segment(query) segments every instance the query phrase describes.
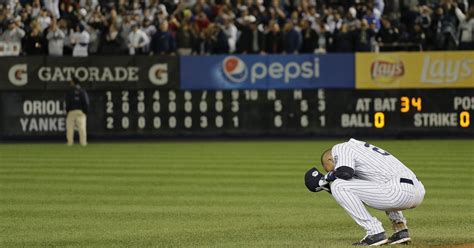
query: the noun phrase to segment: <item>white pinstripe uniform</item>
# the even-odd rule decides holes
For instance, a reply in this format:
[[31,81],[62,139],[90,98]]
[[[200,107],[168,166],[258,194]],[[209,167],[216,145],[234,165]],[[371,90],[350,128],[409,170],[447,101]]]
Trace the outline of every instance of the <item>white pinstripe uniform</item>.
[[[335,145],[331,150],[336,169],[342,166],[346,166],[354,169],[354,177],[348,180],[336,179],[331,185],[332,195],[336,200],[348,213],[356,222],[366,230],[368,235],[376,234],[384,231],[383,227],[380,221],[369,213],[365,207],[364,204],[373,208],[385,211],[391,221],[397,223],[406,222],[401,210],[413,208],[417,206],[422,202],[425,192],[423,184],[416,178],[415,174],[396,158],[387,152],[379,148],[364,142],[355,139],[351,139],[347,142]],[[405,179],[411,180],[414,184],[406,183]]]

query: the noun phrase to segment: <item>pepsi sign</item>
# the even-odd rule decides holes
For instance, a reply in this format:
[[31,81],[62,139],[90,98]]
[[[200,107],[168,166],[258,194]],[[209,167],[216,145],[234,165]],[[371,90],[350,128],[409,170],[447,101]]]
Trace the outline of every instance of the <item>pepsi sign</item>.
[[248,74],[248,70],[246,64],[239,58],[235,56],[228,56],[223,60],[222,67],[223,72],[226,78],[232,82],[238,83],[242,83],[247,78]]
[[181,89],[266,89],[321,88],[354,88],[355,81],[354,72],[354,54],[331,54],[329,55],[251,55],[203,56],[185,56],[181,57],[180,69]]

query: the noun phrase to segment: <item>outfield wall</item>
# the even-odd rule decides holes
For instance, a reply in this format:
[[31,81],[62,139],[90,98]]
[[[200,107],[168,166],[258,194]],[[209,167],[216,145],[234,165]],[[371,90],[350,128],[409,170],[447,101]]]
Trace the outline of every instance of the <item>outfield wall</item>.
[[252,55],[161,57],[105,57],[71,58],[33,57],[0,58],[0,139],[63,138],[65,131],[65,115],[63,99],[69,80],[73,78],[89,91],[91,102],[91,109],[88,118],[88,131],[90,136],[98,138],[250,137],[317,137],[370,136],[400,138],[405,137],[474,137],[472,121],[474,113],[474,53],[402,53],[303,55],[282,55],[262,56]]

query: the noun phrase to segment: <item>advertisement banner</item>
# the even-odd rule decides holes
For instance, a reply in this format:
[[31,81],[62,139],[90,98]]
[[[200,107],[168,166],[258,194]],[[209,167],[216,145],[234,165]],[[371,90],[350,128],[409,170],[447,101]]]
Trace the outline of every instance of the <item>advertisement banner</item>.
[[354,88],[354,54],[330,54],[326,55],[241,55],[205,56],[181,56],[180,69],[181,88],[193,90],[200,89],[295,89],[322,88]]
[[100,56],[95,57],[78,58],[70,57],[18,57],[0,58],[0,90],[9,90],[56,89],[60,90],[68,88],[69,81],[73,79],[86,89],[136,89],[159,88],[178,88],[178,58],[174,56],[112,56],[108,57]]
[[356,89],[385,89],[418,88],[474,88],[474,52],[396,52],[392,53],[356,53]]

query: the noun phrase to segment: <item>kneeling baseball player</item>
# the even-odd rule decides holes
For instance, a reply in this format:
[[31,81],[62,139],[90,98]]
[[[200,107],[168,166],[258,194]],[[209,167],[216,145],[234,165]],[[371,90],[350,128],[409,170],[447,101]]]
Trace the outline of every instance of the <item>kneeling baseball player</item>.
[[[424,197],[425,191],[423,184],[419,181],[414,173],[395,157],[389,153],[368,143],[351,138],[348,142],[337,144],[322,154],[321,159],[322,166],[328,174],[324,175],[315,168],[308,170],[305,175],[305,185],[311,192],[318,192],[324,190],[330,192],[339,205],[343,207],[356,223],[366,230],[366,236],[360,241],[352,244],[356,246],[377,246],[385,244],[407,244],[411,242],[405,218],[401,210],[413,208],[421,204]],[[392,224],[394,232],[388,239],[380,221],[369,213],[364,205],[380,210],[385,211]]]

